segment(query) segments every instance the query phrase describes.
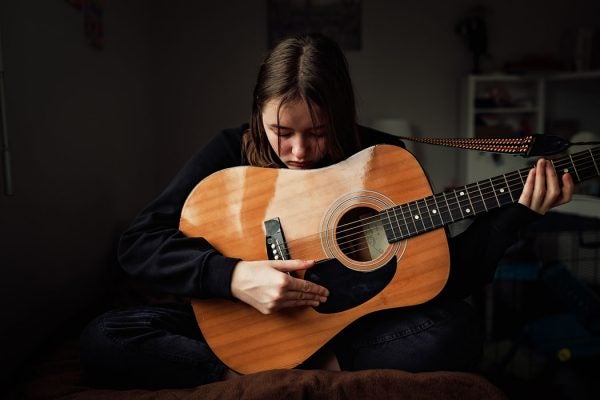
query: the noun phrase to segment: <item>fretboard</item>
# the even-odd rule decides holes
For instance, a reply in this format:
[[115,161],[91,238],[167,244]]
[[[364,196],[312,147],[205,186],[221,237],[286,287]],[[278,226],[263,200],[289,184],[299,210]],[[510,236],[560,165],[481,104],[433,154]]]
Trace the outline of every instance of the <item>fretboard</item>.
[[[489,211],[518,201],[523,190],[530,168],[525,168],[450,190],[381,211],[379,215],[384,225],[388,242],[392,243]],[[551,161],[559,177],[564,173],[569,172],[576,183],[595,177],[600,176],[600,146],[576,153]]]

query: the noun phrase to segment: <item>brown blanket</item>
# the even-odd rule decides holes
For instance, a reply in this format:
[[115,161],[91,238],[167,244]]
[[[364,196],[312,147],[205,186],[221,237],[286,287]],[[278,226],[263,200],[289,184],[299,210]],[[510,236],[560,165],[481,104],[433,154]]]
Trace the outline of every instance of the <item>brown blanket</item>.
[[362,400],[377,399],[447,399],[468,400],[472,399],[505,400],[506,396],[486,379],[476,374],[450,372],[411,373],[393,370],[373,370],[354,372],[338,372],[311,370],[276,370],[239,377],[232,380],[210,384],[191,389],[163,390],[156,391],[140,390],[104,390],[87,387],[81,381],[76,343],[70,343],[45,357],[32,367],[18,397],[33,400],[43,399],[98,400],[110,399],[157,400],[195,399],[202,400],[223,399],[283,399],[287,400],[306,399],[358,399]]

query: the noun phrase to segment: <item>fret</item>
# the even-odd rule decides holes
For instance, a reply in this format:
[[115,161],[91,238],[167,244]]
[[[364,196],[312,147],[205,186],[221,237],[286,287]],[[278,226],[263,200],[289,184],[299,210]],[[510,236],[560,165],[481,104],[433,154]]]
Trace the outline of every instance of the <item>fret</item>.
[[522,169],[515,172],[519,177],[521,182],[519,196],[519,198],[521,194],[525,185],[526,180],[529,174],[530,169]]
[[477,183],[473,183],[475,184],[470,184],[466,186],[467,194],[470,200],[471,205],[474,214],[476,214],[487,211]]
[[569,157],[571,161],[573,168],[574,173],[575,171],[576,177],[577,182],[581,182],[581,180],[578,172],[574,162],[571,154],[569,154]]
[[495,198],[497,204],[497,208],[498,207],[502,206],[499,198],[495,187],[492,178],[488,179],[490,186],[490,190],[493,194]]
[[487,210],[493,209],[499,207],[500,205],[494,190],[490,179],[486,179],[488,180],[481,181],[479,184],[484,200],[485,205]]
[[578,177],[574,174],[573,175],[574,168],[573,164],[570,158],[568,159],[564,159],[558,160],[552,164],[557,165],[555,168],[557,172],[557,174],[560,173],[564,174],[565,173],[569,173],[574,181],[575,182],[577,182],[576,178]]
[[524,185],[522,177],[522,173],[529,173],[525,170],[519,170],[508,174],[504,176],[507,184],[509,188],[509,193],[511,198],[511,202],[514,203],[519,199],[523,191]]
[[389,208],[385,210],[386,215],[389,222],[389,228],[384,225],[385,230],[389,242],[390,236],[387,231],[391,231],[392,235],[393,235],[392,239],[398,240],[398,238],[402,236],[402,232],[400,228],[400,224],[398,223],[397,216],[395,212],[395,208]]
[[400,233],[399,238],[404,237],[405,237],[405,235],[402,229],[403,227],[406,232],[406,236],[407,236],[411,233],[410,232],[407,226],[406,221],[403,217],[402,220],[399,219],[398,214],[399,206],[393,208],[394,215],[398,229]]
[[439,202],[436,199],[436,204],[438,204],[441,219],[447,223],[453,222],[454,220],[451,214],[449,206],[444,192],[443,192],[435,196],[440,197]]
[[509,188],[507,188],[503,176],[499,176],[491,179],[493,189],[499,204],[499,206],[507,205],[512,203],[511,196],[509,192]]
[[484,196],[479,182],[475,182],[476,185],[480,195],[481,203],[483,206],[485,211],[488,211],[488,208],[486,204],[486,200]]
[[[389,214],[390,209],[386,209],[384,214],[382,211],[380,214],[380,219],[384,228],[385,233],[389,243],[393,243],[396,237],[394,233],[393,228],[394,228],[391,222]],[[386,223],[386,219],[387,219],[388,223]]]
[[[388,224],[385,223],[385,221],[382,221],[387,238],[390,243],[397,241],[400,236],[401,238],[401,232],[398,225],[393,223],[391,215],[389,214],[395,210],[391,208],[385,210],[385,216],[388,220]],[[382,216],[383,219],[383,213]]]
[[526,186],[525,185],[525,179],[523,179],[523,175],[524,173],[526,178],[527,177],[529,173],[529,170],[525,170],[524,169],[516,171],[518,174],[522,184],[522,187]]
[[461,213],[460,214],[457,219],[461,219],[464,218],[464,214],[462,213],[462,209],[460,204],[460,200],[458,198],[458,194],[457,196],[456,190],[453,190],[454,197],[456,200],[455,207],[456,205],[455,210],[457,210]]
[[[404,219],[407,223],[407,227],[409,231],[410,235],[411,234],[419,233],[415,222],[410,211],[409,204],[404,204],[401,209]],[[411,225],[412,224],[413,229],[411,232],[409,224],[409,220]],[[405,208],[409,212],[405,213]],[[408,220],[406,216],[406,215],[408,214],[409,215]]]
[[557,174],[558,175],[568,173],[570,172],[569,163],[565,162],[565,160],[555,160],[557,161],[552,161],[552,163],[554,167]]
[[473,203],[470,192],[469,191],[469,185],[468,185],[464,187],[467,198],[469,201],[470,208],[472,213],[474,214],[475,213],[475,209],[474,208]]
[[597,171],[597,167],[593,159],[589,154],[581,153],[576,155],[578,165],[577,169],[581,180],[585,180],[594,177],[598,175]]
[[421,216],[421,220],[423,223],[425,230],[431,230],[434,226],[432,219],[432,216],[427,205],[426,199],[421,199],[416,201],[419,212]]
[[[471,210],[467,202],[467,198],[466,198],[464,190],[461,188],[457,189],[453,190],[455,196],[457,200],[458,208],[460,211],[463,219],[471,214]],[[457,190],[459,190],[458,194]]]
[[411,214],[412,219],[415,224],[416,233],[417,232],[422,232],[426,230],[420,213],[418,207],[417,202],[412,202],[407,205]]
[[430,196],[425,199],[428,209],[428,211],[432,221],[432,225],[435,227],[439,227],[444,225],[445,223],[443,219],[436,200],[434,196]]
[[[512,190],[512,185],[510,184],[508,178],[507,180],[506,174],[501,175],[503,176],[505,183],[507,187],[508,188],[509,188],[508,192],[509,192],[511,198],[511,202],[513,203],[515,202],[514,198],[512,194],[513,188]],[[519,189],[518,185],[517,188],[518,189]],[[522,187],[521,185],[521,189],[522,191]]]
[[444,197],[448,206],[448,210],[450,215],[453,222],[457,220],[461,220],[462,218],[462,213],[459,208],[460,207],[456,207],[457,203],[454,203],[453,200],[454,196],[450,197],[448,196],[447,192],[444,192]]

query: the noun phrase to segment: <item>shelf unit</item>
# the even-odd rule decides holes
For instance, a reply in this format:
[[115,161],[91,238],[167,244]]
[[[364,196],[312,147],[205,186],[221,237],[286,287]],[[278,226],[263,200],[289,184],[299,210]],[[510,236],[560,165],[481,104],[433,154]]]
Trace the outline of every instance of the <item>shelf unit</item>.
[[[591,79],[598,84],[597,96],[600,100],[600,71],[587,71],[585,72],[549,74],[545,75],[510,75],[504,74],[470,75],[465,78],[462,85],[461,100],[460,132],[467,137],[506,137],[522,136],[533,133],[546,133],[546,124],[548,117],[547,100],[548,90],[552,91],[552,99],[563,94],[554,92],[558,82],[563,86],[568,85],[574,87],[576,81],[579,85],[584,80]],[[466,183],[482,180],[506,172],[530,166],[535,160],[512,155],[498,155],[474,151],[467,151],[465,159],[463,175]],[[569,102],[578,94],[564,92]]]

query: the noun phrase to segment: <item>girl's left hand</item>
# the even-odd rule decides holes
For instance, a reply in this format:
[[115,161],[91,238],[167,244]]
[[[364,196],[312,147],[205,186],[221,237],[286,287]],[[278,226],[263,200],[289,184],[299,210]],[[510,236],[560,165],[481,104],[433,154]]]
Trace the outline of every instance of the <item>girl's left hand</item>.
[[535,167],[530,170],[521,195],[519,199],[519,203],[524,205],[536,212],[543,215],[552,208],[562,204],[568,203],[572,197],[574,187],[574,183],[570,174],[565,172],[562,177],[562,189],[555,170],[551,162],[544,159],[539,159]]

